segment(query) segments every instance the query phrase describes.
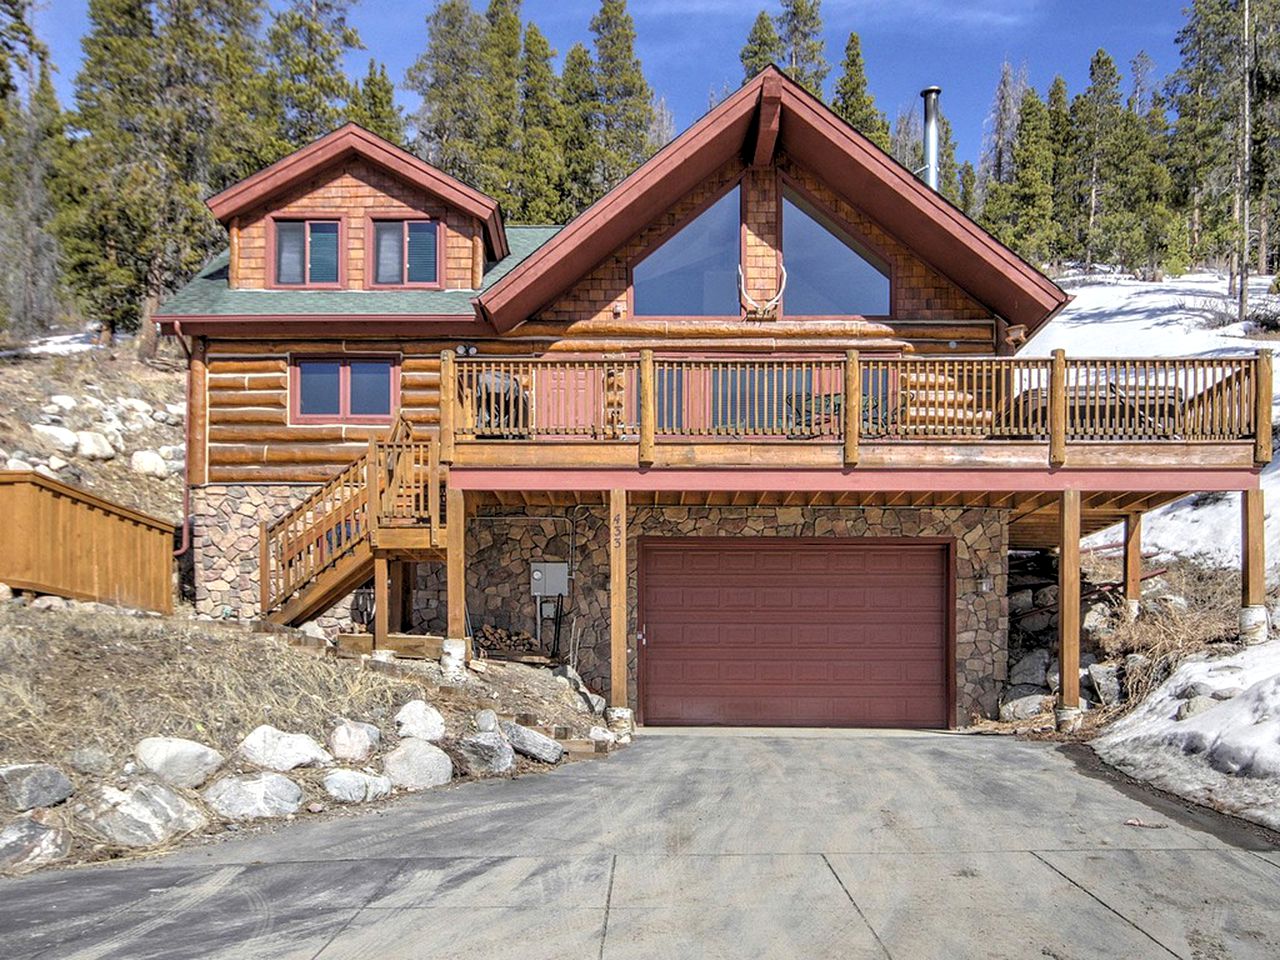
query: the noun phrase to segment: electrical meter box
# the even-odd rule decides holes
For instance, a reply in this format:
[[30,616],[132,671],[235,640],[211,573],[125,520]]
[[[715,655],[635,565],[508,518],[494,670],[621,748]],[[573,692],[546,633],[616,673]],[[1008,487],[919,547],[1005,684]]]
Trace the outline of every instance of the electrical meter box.
[[567,596],[569,592],[569,583],[568,564],[564,562],[536,562],[531,564],[531,594],[535,597],[544,597]]

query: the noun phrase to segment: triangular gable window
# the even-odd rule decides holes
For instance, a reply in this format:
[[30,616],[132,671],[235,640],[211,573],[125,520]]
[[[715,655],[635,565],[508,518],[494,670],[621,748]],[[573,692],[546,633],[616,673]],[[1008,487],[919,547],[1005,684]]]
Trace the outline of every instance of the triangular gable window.
[[735,187],[688,223],[633,267],[634,313],[639,316],[678,317],[737,317],[740,312],[738,275],[740,239],[740,189]]
[[787,190],[783,195],[782,238],[783,262],[788,277],[782,306],[784,314],[791,317],[887,316],[891,313],[889,271],[888,265],[868,251],[797,193]]

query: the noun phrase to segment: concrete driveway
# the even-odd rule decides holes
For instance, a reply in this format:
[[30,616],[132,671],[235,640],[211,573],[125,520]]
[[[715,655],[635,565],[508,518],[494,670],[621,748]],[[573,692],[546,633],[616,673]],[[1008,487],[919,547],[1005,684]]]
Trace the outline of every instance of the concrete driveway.
[[[633,747],[607,760],[575,764],[547,776],[472,784],[415,797],[363,815],[303,823],[130,865],[58,871],[0,883],[0,955],[64,960],[170,958],[483,958],[628,960],[632,958],[1099,958],[1271,958],[1280,957],[1280,853],[1268,835],[1092,773],[1053,745],[945,734],[770,732],[756,735],[697,732],[643,735]],[[1154,827],[1126,826],[1133,817]]]

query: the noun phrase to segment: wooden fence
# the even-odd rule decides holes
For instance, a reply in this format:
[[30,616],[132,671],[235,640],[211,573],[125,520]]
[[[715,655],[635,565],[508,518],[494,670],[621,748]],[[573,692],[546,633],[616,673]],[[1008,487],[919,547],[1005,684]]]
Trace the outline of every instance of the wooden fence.
[[4,471],[0,473],[0,512],[6,532],[0,552],[0,580],[12,588],[169,613],[173,610],[174,525],[33,472]]

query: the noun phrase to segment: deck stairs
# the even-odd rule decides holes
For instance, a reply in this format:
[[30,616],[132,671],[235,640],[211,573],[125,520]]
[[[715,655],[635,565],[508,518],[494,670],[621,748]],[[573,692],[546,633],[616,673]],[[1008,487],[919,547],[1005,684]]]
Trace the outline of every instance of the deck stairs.
[[442,502],[449,477],[439,461],[439,442],[434,436],[416,437],[409,422],[400,419],[386,440],[370,440],[368,450],[277,521],[263,524],[260,533],[260,609],[265,619],[282,624],[297,624],[314,617],[372,578],[376,556],[383,555],[420,559],[443,559],[446,540]]
[[903,435],[910,435],[916,426],[927,426],[930,432],[951,430],[957,435],[983,433],[990,430],[996,414],[976,394],[967,390],[956,377],[940,372],[913,371],[904,374],[899,385],[900,405],[896,427]]

